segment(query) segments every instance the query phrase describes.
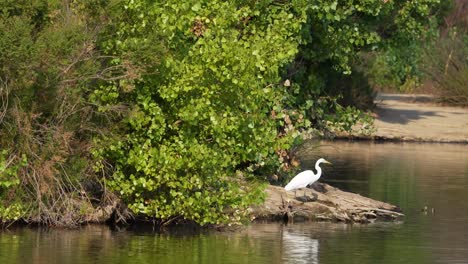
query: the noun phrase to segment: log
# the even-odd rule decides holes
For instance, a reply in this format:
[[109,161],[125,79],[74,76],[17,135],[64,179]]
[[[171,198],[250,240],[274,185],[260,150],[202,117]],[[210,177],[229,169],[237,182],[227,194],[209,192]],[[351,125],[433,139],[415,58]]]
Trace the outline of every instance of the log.
[[251,219],[260,220],[303,221],[324,221],[354,223],[369,223],[377,221],[399,221],[404,215],[397,206],[362,196],[358,194],[343,191],[324,183],[316,183],[306,190],[307,197],[303,197],[303,191],[298,190],[299,197],[295,198],[293,192],[286,192],[283,187],[269,185],[266,190],[266,201],[261,205],[252,207],[251,214]]

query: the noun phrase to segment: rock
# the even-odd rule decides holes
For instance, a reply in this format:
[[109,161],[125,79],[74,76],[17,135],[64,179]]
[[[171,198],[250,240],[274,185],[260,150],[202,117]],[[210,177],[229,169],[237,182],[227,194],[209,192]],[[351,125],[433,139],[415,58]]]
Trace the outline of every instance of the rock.
[[283,187],[275,186],[269,186],[266,190],[267,197],[264,204],[252,208],[251,214],[253,218],[257,220],[294,221],[305,221],[309,220],[316,221],[325,221],[355,223],[368,223],[376,221],[394,221],[404,216],[399,210],[398,206],[375,200],[356,194],[342,191],[327,184],[321,183],[315,183],[313,188],[307,190],[308,197],[303,196],[295,198],[293,192],[286,192]]

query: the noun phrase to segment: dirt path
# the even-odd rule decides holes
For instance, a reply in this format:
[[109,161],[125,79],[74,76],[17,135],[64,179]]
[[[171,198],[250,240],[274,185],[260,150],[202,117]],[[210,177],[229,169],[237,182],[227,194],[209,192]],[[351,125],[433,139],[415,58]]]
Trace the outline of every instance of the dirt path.
[[455,142],[459,142],[468,143],[468,108],[464,108],[440,106],[433,103],[433,98],[428,95],[412,95],[390,94],[379,94],[375,100],[377,107],[375,125],[377,132],[373,135],[377,138],[388,139],[395,139],[409,141]]

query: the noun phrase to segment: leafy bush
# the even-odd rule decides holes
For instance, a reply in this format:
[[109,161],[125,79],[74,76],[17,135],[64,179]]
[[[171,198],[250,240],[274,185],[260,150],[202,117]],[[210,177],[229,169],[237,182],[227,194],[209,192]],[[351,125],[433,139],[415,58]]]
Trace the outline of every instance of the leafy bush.
[[[94,99],[100,103],[102,111],[111,111],[110,105],[124,104],[128,109],[128,114],[122,121],[114,137],[108,136],[102,140],[103,148],[97,149],[95,154],[111,163],[115,169],[106,184],[117,192],[134,212],[153,217],[164,222],[180,217],[203,224],[211,223],[238,222],[248,206],[262,200],[262,184],[256,182],[256,172],[268,164],[278,163],[277,150],[289,148],[291,141],[291,132],[279,136],[277,128],[284,118],[283,101],[289,96],[279,77],[280,68],[293,60],[297,50],[298,42],[297,35],[305,19],[302,10],[304,1],[295,1],[291,4],[277,4],[271,1],[249,2],[197,1],[154,3],[150,1],[129,2],[117,16],[120,21],[117,28],[113,28],[118,38],[105,44],[108,52],[129,60],[129,68],[136,69],[136,79],[119,81],[94,91]],[[138,57],[152,59],[139,66]]]
[[0,152],[0,222],[7,222],[17,220],[24,215],[25,211],[23,204],[20,202],[19,197],[15,193],[20,185],[19,169],[27,164],[26,156],[18,158],[14,155],[8,155],[8,153],[5,149]]

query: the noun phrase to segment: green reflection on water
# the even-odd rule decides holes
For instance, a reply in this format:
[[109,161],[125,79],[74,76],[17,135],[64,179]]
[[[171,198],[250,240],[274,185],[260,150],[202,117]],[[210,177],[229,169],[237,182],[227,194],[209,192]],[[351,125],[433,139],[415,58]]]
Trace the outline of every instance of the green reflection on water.
[[280,258],[279,252],[273,250],[279,245],[279,241],[258,238],[254,235],[249,235],[245,229],[239,233],[226,233],[212,232],[193,235],[178,236],[155,234],[151,232],[137,233],[131,231],[113,232],[104,226],[89,226],[78,230],[55,230],[23,228],[4,232],[0,234],[0,263],[267,263]]

